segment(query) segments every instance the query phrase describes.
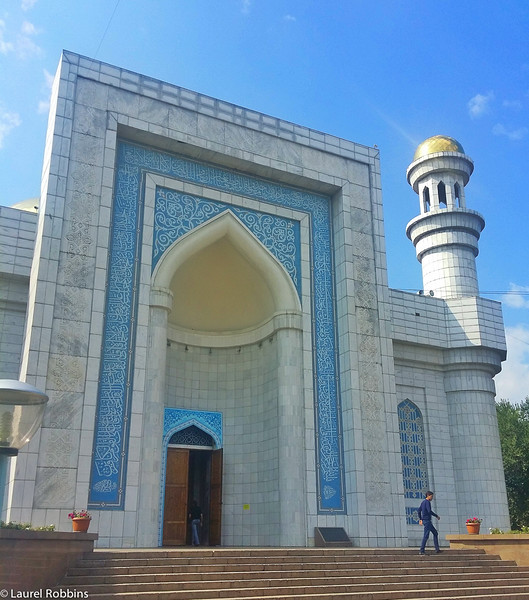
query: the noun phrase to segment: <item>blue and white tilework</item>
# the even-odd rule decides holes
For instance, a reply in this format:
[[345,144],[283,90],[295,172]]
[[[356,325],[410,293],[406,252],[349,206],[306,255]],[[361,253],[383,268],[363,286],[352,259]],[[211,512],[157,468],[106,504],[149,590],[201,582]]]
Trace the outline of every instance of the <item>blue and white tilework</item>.
[[[416,405],[407,399],[398,405],[398,411],[404,490],[406,502],[406,516],[408,524],[418,524],[417,510],[428,488],[428,478],[426,454],[426,448],[422,414]],[[417,506],[409,507],[409,499],[412,499]]]
[[[162,480],[160,490],[160,514],[163,515],[167,453],[168,444],[174,434],[191,426],[195,426],[209,435],[213,440],[215,445],[215,449],[219,449],[223,447],[222,414],[218,412],[165,408],[164,413],[163,443],[162,460]],[[159,525],[158,537],[160,546],[162,545],[163,527],[163,519],[161,519]]]
[[[109,281],[101,374],[90,490],[90,506],[102,508],[120,507],[123,503],[128,414],[130,410],[133,367],[132,352],[136,309],[137,270],[141,245],[138,241],[142,228],[144,174],[150,172],[259,200],[264,203],[293,209],[310,216],[313,339],[318,505],[319,512],[345,513],[345,499],[341,415],[338,378],[330,198],[241,174],[127,142],[120,142],[118,148]],[[226,205],[220,202],[160,187],[156,193],[152,266],[153,269],[165,250],[182,235],[229,208],[283,265],[301,295],[299,222],[263,212]]]
[[197,411],[181,409],[165,408],[164,415],[163,448],[162,457],[166,457],[168,445],[172,436],[176,433],[193,425],[210,435],[214,441],[216,449],[222,448],[223,444],[222,425],[222,414],[218,412],[201,411]]
[[142,199],[138,192],[138,169],[123,164],[120,169],[113,207],[108,272],[108,290],[106,300],[104,336],[99,384],[94,447],[88,505],[93,508],[123,508],[126,476],[126,464],[134,370],[133,351],[136,331],[137,295],[139,276],[138,254],[141,247],[142,212]]

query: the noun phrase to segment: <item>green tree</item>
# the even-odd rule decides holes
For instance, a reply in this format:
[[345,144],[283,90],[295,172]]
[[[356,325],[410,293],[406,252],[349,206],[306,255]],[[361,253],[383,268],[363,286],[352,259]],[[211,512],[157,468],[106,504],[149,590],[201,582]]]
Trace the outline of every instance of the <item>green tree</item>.
[[529,396],[521,405],[514,405],[503,399],[496,405],[507,492],[509,511],[512,529],[517,530],[529,525]]

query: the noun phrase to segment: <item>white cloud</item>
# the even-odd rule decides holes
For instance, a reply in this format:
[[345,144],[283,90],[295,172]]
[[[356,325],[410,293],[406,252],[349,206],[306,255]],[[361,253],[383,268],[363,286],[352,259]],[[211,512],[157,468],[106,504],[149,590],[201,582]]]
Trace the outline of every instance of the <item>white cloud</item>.
[[3,54],[14,52],[18,58],[24,59],[41,54],[41,48],[34,42],[32,38],[39,33],[36,27],[28,21],[23,22],[19,33],[14,41],[5,40],[5,33],[6,25],[5,21],[0,20],[0,53]]
[[283,17],[283,20],[288,21],[296,22],[296,17],[292,15],[288,14]]
[[50,101],[48,100],[40,100],[38,104],[37,110],[38,114],[47,114],[49,111],[50,105]]
[[20,36],[17,41],[16,48],[17,56],[24,59],[29,58],[32,56],[37,56],[41,54],[41,49],[32,39],[27,36]]
[[509,101],[511,100],[504,100],[502,104],[503,107],[514,110],[518,111],[522,109],[523,105],[521,101],[517,100]]
[[490,112],[491,108],[489,107],[494,99],[494,92],[490,91],[485,94],[477,94],[472,98],[468,101],[467,105],[469,114],[472,118],[478,118]]
[[502,371],[495,377],[496,389],[496,400],[504,399],[516,404],[524,401],[529,395],[529,326],[522,324],[512,327],[506,327],[507,351],[507,360],[502,366]]
[[510,289],[508,293],[502,296],[502,303],[512,308],[529,308],[529,286],[521,286],[510,282]]
[[54,79],[54,75],[49,72],[48,70],[44,69],[43,71],[45,82],[44,88],[44,92],[47,96],[48,99],[39,101],[38,106],[38,114],[46,114],[49,112],[50,102],[49,98],[51,93],[51,89],[53,84]]
[[6,25],[4,21],[0,19],[0,54],[7,54],[14,50],[14,45],[10,42],[4,41],[4,33]]
[[0,106],[0,148],[3,148],[3,143],[5,139],[14,128],[18,127],[21,123],[20,116],[16,113],[4,111]]
[[21,30],[16,42],[16,53],[19,58],[27,58],[41,54],[41,48],[33,41],[32,37],[39,33],[33,24],[25,20],[22,25]]
[[503,136],[507,137],[510,141],[518,141],[524,138],[528,135],[529,131],[528,127],[522,127],[517,129],[513,129],[509,130],[503,124],[499,123],[493,127],[492,131],[494,135]]
[[252,0],[242,0],[242,10],[243,14],[249,14],[250,12],[251,7],[252,3]]
[[46,69],[43,70],[43,71],[45,79],[46,88],[50,90],[52,89],[53,83],[55,77],[53,73],[51,73]]
[[22,24],[21,28],[21,32],[23,35],[30,36],[34,35],[38,32],[35,26],[31,23],[25,20]]
[[22,0],[21,7],[23,11],[27,11],[29,10],[36,4],[37,0]]

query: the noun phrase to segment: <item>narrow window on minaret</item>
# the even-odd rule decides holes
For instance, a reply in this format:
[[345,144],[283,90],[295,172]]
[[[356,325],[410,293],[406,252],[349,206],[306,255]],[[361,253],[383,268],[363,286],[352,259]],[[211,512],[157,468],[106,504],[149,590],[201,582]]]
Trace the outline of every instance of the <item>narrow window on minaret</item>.
[[441,181],[438,185],[439,207],[442,208],[447,208],[447,204],[446,191],[445,184]]
[[423,212],[426,212],[425,213],[430,211],[430,198],[429,189],[430,188],[426,187],[423,190]]
[[456,207],[459,208],[461,207],[461,200],[460,191],[460,187],[458,183],[456,183],[454,187],[454,191],[456,203]]

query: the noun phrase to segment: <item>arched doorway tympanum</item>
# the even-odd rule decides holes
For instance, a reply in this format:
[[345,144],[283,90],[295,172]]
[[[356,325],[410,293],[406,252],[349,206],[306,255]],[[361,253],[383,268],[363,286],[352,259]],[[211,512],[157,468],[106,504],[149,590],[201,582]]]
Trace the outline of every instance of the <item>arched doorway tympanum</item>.
[[214,449],[212,437],[193,425],[175,434],[170,441],[167,452],[162,545],[167,546],[189,545],[191,541],[190,525],[188,517],[190,506],[195,499],[202,509],[204,517],[201,532],[201,545],[220,545],[222,492],[222,449]]

